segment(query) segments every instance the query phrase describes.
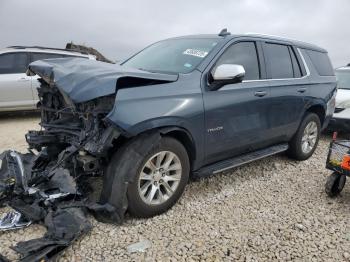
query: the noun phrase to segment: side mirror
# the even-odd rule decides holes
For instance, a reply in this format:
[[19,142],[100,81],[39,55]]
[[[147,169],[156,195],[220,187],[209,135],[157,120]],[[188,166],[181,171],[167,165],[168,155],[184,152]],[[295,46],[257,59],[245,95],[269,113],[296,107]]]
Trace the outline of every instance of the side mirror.
[[212,82],[210,85],[210,90],[217,90],[223,86],[228,84],[232,84],[242,82],[243,79],[245,75],[245,70],[243,66],[234,64],[222,64],[217,67],[211,72],[212,78]]

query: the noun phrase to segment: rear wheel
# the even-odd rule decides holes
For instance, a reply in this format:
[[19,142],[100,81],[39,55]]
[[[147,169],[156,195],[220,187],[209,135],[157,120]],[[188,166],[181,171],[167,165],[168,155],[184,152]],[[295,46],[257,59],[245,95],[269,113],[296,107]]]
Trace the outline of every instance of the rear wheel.
[[317,114],[312,113],[308,113],[304,118],[297,132],[289,143],[288,155],[293,158],[299,160],[305,160],[311,157],[317,146],[319,139],[321,127],[320,119]]

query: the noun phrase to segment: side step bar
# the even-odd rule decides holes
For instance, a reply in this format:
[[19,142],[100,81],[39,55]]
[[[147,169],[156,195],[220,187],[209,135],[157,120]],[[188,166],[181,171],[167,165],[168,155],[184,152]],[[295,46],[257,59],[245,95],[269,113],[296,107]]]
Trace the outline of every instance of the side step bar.
[[194,177],[203,177],[208,176],[232,169],[245,164],[270,156],[286,151],[288,148],[288,143],[276,145],[270,147],[259,150],[229,159],[222,161],[216,163],[202,168],[194,172]]

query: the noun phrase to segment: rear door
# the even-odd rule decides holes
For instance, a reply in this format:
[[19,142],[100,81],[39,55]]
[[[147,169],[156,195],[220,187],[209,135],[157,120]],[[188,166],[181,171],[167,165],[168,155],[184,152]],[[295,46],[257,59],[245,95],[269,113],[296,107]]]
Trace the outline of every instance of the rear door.
[[29,58],[27,52],[14,52],[10,53],[5,53],[0,55],[0,110],[4,111],[5,110],[29,109],[33,109],[36,107],[34,106],[33,93],[31,87],[31,77],[27,76],[25,73],[29,62]]
[[220,64],[236,64],[241,65],[245,68],[246,74],[243,82],[235,84],[228,84],[215,91],[203,90],[203,95],[205,111],[207,163],[215,162],[244,152],[251,151],[264,146],[266,142],[265,137],[268,128],[267,113],[269,106],[270,95],[267,83],[260,43],[259,42],[242,40],[242,41],[232,43],[214,63],[210,65],[207,74]]
[[268,114],[268,120],[271,132],[267,133],[267,138],[277,143],[278,142],[288,141],[296,131],[305,110],[305,98],[308,94],[308,85],[309,81],[306,72],[300,53],[297,48],[284,43],[274,42],[264,42],[263,47],[266,64],[267,76],[269,80],[268,84],[270,88],[271,96],[271,101]]

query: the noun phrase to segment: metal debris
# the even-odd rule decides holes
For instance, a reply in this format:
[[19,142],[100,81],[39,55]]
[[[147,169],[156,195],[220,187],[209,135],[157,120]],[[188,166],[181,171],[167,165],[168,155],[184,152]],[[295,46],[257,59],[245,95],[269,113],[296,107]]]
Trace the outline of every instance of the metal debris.
[[146,240],[142,240],[136,243],[132,244],[127,247],[127,251],[130,253],[139,252],[144,252],[149,248],[153,245],[152,244],[150,240],[144,239]]
[[26,227],[30,225],[31,225],[32,222],[25,219],[23,215],[20,213],[16,211],[11,211],[7,213],[3,215],[3,216],[0,220],[0,230],[3,231],[18,229]]

